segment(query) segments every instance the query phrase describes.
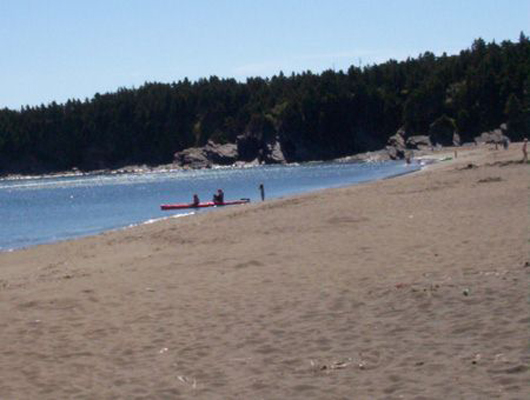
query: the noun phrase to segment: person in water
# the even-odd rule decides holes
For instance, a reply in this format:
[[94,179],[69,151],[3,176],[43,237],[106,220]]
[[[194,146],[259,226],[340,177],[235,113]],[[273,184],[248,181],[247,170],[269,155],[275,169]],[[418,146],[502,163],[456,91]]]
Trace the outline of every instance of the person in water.
[[193,206],[198,206],[200,202],[200,200],[197,194],[194,194],[193,197],[193,203],[192,201]]
[[218,189],[217,194],[214,194],[213,197],[213,202],[216,203],[224,203],[224,193],[222,189]]

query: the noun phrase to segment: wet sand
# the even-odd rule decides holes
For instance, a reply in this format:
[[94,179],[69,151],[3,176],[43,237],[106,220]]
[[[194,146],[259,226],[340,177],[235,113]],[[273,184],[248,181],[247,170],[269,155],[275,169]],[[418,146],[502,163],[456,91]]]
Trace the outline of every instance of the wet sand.
[[529,215],[530,167],[513,161],[521,158],[520,144],[513,144],[508,151],[479,148],[459,149],[458,158],[433,165],[423,171],[393,179],[242,206],[190,217],[169,220],[74,241],[36,247],[0,255],[0,399],[139,399],[143,398],[258,399],[353,399],[357,398],[422,399],[524,399],[530,394]]

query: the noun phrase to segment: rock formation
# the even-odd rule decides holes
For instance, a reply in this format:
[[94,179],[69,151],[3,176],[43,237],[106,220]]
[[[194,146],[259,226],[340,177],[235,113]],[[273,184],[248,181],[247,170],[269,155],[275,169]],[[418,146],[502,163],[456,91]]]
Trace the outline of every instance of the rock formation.
[[392,136],[388,140],[386,148],[390,158],[395,160],[396,159],[404,159],[406,152],[406,145],[405,140],[406,132],[404,128],[402,127]]
[[494,130],[481,133],[481,134],[474,139],[476,144],[483,144],[487,143],[496,144],[501,144],[507,141],[509,142],[509,139],[506,134],[507,128],[506,124],[502,124],[499,128]]
[[234,144],[220,144],[210,141],[203,147],[197,147],[189,148],[174,154],[174,163],[180,166],[185,166],[193,168],[204,168],[210,167],[213,165],[232,165],[237,161],[238,157],[237,146]]
[[186,149],[180,152],[175,153],[174,158],[174,164],[185,167],[196,168],[208,168],[214,165],[231,165],[245,163],[252,163],[257,164],[264,163],[268,164],[285,162],[285,158],[280,144],[277,140],[263,143],[261,143],[253,137],[241,135],[238,139],[236,144],[220,144],[210,141],[203,147],[195,147]]
[[406,139],[406,147],[409,149],[419,149],[417,150],[426,149],[430,149],[432,146],[432,144],[429,136],[425,135],[414,135],[416,136],[411,136]]

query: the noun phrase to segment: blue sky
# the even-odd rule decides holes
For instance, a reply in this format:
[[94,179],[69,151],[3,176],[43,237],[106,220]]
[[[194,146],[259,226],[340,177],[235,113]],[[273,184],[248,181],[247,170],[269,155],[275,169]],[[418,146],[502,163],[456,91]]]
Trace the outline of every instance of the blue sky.
[[530,0],[0,0],[0,107],[18,109],[24,105],[39,105],[55,101],[62,103],[71,98],[92,98],[95,93],[113,92],[120,87],[138,87],[147,81],[172,82],[187,78],[192,80],[213,75],[244,80],[250,76],[271,76],[281,71],[287,74],[309,70],[317,73],[329,68],[346,69],[351,65],[365,65],[383,62],[391,58],[401,60],[426,52],[454,54],[470,46],[475,38],[480,37],[487,41],[518,40],[521,30],[530,35]]

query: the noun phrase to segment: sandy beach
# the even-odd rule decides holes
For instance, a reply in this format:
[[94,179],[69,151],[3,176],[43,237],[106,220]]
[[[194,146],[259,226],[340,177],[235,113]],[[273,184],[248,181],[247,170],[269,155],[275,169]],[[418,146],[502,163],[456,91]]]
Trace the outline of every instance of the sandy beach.
[[236,207],[191,217],[174,219],[77,240],[0,254],[0,399],[512,399],[530,398],[529,208],[530,166],[521,164],[521,143],[514,143],[509,150],[495,150],[485,146],[458,149],[458,158],[435,164],[419,172],[389,180]]

